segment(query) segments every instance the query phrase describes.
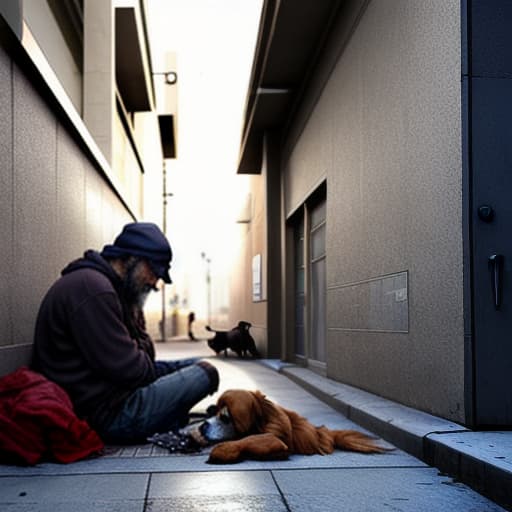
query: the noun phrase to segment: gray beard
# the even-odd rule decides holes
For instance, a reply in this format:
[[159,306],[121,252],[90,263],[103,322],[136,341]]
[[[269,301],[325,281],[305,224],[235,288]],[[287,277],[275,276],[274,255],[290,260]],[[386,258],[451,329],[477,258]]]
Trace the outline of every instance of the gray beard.
[[147,289],[149,290],[144,290],[139,293],[137,298],[137,302],[136,305],[142,309],[144,306],[150,292],[151,292],[152,288]]
[[142,286],[138,285],[135,278],[135,271],[138,261],[135,261],[132,265],[128,267],[126,274],[123,280],[123,296],[127,303],[132,306],[136,306],[142,309],[150,292],[155,288],[148,284]]

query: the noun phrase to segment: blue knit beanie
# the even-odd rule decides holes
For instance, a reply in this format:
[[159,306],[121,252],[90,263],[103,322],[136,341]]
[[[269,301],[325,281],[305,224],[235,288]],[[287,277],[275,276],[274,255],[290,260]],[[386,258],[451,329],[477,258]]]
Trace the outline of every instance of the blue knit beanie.
[[112,245],[105,245],[101,253],[104,258],[113,259],[128,256],[137,256],[146,259],[156,276],[168,284],[172,283],[169,273],[170,263],[172,259],[172,251],[169,243],[164,234],[156,224],[144,222],[136,222],[125,225],[121,233],[117,237]]

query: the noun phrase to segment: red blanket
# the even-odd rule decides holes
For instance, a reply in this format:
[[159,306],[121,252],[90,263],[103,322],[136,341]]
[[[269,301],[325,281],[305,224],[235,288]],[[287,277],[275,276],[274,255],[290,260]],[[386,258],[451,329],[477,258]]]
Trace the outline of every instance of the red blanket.
[[76,416],[67,393],[60,387],[39,374],[24,367],[0,379],[0,462],[34,464],[44,459],[65,463],[76,461],[102,449],[104,445],[98,435],[91,429],[87,423]]

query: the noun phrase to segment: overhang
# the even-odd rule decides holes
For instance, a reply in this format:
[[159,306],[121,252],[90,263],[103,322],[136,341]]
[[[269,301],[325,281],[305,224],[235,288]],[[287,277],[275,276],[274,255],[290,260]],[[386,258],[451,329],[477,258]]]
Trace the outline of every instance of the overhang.
[[262,162],[262,144],[265,131],[271,129],[284,130],[294,111],[332,25],[332,21],[343,1],[339,0],[323,0],[319,3],[308,0],[264,0],[258,37],[247,98],[239,162],[238,173],[260,174]]
[[166,159],[176,158],[176,143],[175,122],[174,115],[168,114],[158,115],[159,129],[160,133],[161,143],[163,158]]
[[152,81],[145,32],[140,8],[136,4],[132,6],[115,7],[115,62],[117,86],[126,109],[130,112],[151,111],[154,104]]

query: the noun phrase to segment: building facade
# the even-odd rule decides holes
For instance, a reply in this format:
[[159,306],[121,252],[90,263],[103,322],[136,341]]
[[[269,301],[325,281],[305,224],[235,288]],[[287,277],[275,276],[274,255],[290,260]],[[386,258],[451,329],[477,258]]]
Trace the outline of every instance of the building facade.
[[[3,301],[0,310],[0,374],[5,374],[30,361],[34,324],[40,302],[45,292],[68,262],[82,255],[87,248],[100,249],[112,240],[126,222],[141,219],[162,223],[162,179],[163,159],[161,133],[155,104],[143,4],[137,1],[83,0],[71,1],[5,0],[0,2],[0,174],[1,248],[0,293]],[[164,151],[174,147],[173,116],[163,119],[168,135]],[[149,196],[152,210],[144,209]]]
[[[252,174],[251,219],[241,227],[243,239],[239,253],[238,278],[232,279],[233,317],[250,320],[259,346],[267,355],[302,364],[330,378],[363,389],[411,407],[473,427],[489,428],[512,425],[512,396],[509,391],[512,348],[509,342],[512,282],[509,268],[512,248],[505,231],[510,222],[509,191],[512,88],[511,36],[512,7],[508,2],[468,0],[361,0],[312,2],[266,0],[264,5],[247,102],[238,173]],[[256,255],[261,261],[261,300],[255,301],[250,293],[255,281],[251,265]]]

